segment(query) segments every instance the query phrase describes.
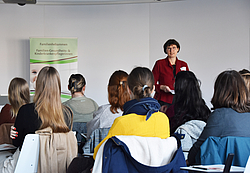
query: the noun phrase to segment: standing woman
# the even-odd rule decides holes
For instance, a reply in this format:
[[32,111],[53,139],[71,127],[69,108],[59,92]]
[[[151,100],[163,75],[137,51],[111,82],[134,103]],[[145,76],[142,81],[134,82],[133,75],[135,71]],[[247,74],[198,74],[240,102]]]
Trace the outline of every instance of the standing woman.
[[22,105],[27,104],[30,102],[30,93],[28,84],[26,80],[25,79],[16,77],[12,79],[9,85],[8,92],[8,99],[10,103],[11,104],[6,104],[2,109],[0,115],[0,125],[4,123],[14,123],[19,109]]
[[189,69],[187,63],[178,59],[177,54],[180,50],[180,45],[177,41],[173,39],[169,39],[164,45],[163,47],[164,51],[168,56],[164,59],[157,60],[154,66],[152,71],[154,75],[155,81],[155,93],[154,98],[159,102],[161,106],[164,105],[170,106],[172,104],[175,79],[176,74],[181,71],[189,71]]
[[151,95],[154,91],[155,86],[154,85],[154,78],[152,72],[148,68],[144,67],[137,67],[132,70],[127,79],[128,87],[128,91],[130,95],[131,100],[125,103],[123,107],[124,109],[123,116],[116,118],[109,131],[107,137],[103,139],[101,143],[94,149],[94,158],[103,142],[112,137],[118,135],[129,135],[147,137],[158,137],[164,139],[170,137],[169,126],[169,119],[164,113],[160,112],[159,113],[160,105],[157,100],[151,98]]

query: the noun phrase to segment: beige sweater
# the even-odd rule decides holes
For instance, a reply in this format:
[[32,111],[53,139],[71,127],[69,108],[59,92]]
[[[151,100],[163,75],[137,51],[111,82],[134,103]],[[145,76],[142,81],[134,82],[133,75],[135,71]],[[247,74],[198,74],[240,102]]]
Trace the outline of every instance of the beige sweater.
[[52,133],[52,129],[49,127],[44,129],[36,131],[36,134],[39,134],[40,140],[40,149],[39,158],[38,169],[38,173],[66,173],[66,171],[73,158],[77,156],[77,141],[75,136],[73,132],[71,131],[67,133]]

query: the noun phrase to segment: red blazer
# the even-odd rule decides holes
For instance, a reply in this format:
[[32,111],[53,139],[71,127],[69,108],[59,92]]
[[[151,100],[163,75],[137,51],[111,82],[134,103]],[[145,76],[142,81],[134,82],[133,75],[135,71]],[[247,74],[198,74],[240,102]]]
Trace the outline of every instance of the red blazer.
[[[173,96],[171,93],[167,93],[162,90],[160,90],[160,85],[164,85],[168,86],[171,90],[174,90],[174,86],[175,80],[173,73],[173,68],[170,62],[169,61],[168,57],[164,59],[157,60],[154,66],[152,71],[154,76],[155,82],[155,88],[156,88],[154,97],[156,100],[160,100],[170,104],[172,104]],[[189,69],[187,63],[176,58],[176,74],[181,71],[189,71]]]

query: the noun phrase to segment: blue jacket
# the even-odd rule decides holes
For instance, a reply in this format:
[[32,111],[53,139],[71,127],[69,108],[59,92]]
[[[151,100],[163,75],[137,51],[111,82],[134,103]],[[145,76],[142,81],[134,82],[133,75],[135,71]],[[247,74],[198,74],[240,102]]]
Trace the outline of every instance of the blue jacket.
[[237,137],[229,136],[227,137],[210,137],[204,142],[200,148],[200,152],[201,153],[196,156],[197,163],[199,163],[199,161],[202,165],[221,164],[225,164],[225,163],[228,153],[234,153],[234,157],[233,160],[232,165],[237,166],[245,167],[249,156],[250,154],[250,137]]
[[124,143],[117,138],[116,137],[112,137],[106,142],[103,153],[103,161],[102,172],[105,173],[112,173],[116,172],[123,173],[168,173],[187,173],[187,171],[181,170],[180,171],[180,167],[185,166],[186,166],[186,164],[182,150],[182,149],[179,144],[178,150],[174,153],[176,154],[170,163],[166,165],[158,167],[152,167],[144,165],[135,160],[131,155],[129,150],[125,143]]
[[129,114],[134,113],[138,115],[146,115],[146,121],[150,118],[153,113],[158,112],[161,106],[160,105],[157,100],[154,99],[150,97],[146,97],[148,98],[143,98],[138,101],[139,100],[134,99],[129,101],[125,103],[123,107],[124,109],[123,115],[125,115]]

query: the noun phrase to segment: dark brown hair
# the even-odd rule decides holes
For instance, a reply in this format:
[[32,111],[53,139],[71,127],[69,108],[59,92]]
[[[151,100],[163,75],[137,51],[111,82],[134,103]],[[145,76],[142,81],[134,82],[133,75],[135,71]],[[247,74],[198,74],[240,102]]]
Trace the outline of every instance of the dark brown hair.
[[153,74],[150,69],[149,69],[145,67],[137,67],[133,69],[129,75],[127,80],[128,82],[129,89],[132,91],[134,98],[138,100],[142,98],[151,97],[151,95],[154,85],[154,78]]
[[225,107],[226,108],[231,108],[240,113],[246,112],[250,112],[250,107],[248,99],[248,90],[243,79],[239,73],[237,71],[233,70],[229,70],[223,72],[219,74],[215,82],[214,87],[214,93],[211,102],[213,106],[213,109]]
[[[249,92],[250,90],[250,71],[246,69],[243,69],[239,71],[239,72],[243,78],[245,82],[246,86]],[[249,96],[250,97],[250,93]],[[248,99],[250,100],[250,98]]]
[[86,82],[84,77],[80,74],[72,74],[69,79],[68,83],[68,87],[72,95],[73,94],[76,92],[81,92],[83,87],[86,85]]
[[128,75],[125,71],[119,70],[117,71],[115,71],[111,76],[109,80],[108,89],[108,96],[109,102],[111,105],[110,109],[113,114],[118,113],[117,109],[120,108],[123,112],[123,106],[126,102],[130,100],[129,93],[128,95],[127,88],[127,79]]

